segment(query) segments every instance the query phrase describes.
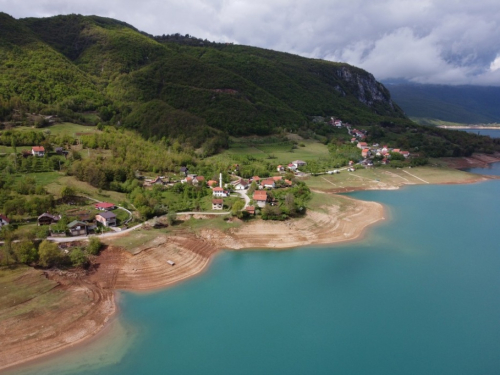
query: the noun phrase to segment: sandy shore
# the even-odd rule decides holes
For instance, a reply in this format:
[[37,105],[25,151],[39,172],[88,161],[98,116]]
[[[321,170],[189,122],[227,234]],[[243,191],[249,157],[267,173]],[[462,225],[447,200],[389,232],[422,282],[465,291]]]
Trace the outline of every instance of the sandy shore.
[[[114,290],[145,291],[163,288],[198,274],[207,267],[213,255],[220,249],[235,249],[258,248],[281,249],[318,244],[333,244],[359,238],[368,226],[384,219],[384,209],[380,203],[359,201],[343,196],[345,200],[341,208],[337,206],[323,207],[321,211],[310,211],[304,218],[282,222],[266,222],[258,220],[226,232],[213,229],[202,230],[198,233],[184,233],[171,236],[161,235],[139,247],[133,254],[122,249],[111,245],[94,259],[92,269],[86,276],[54,271],[33,276],[49,279],[56,286],[43,297],[51,299],[54,294],[65,292],[63,298],[43,309],[34,309],[28,312],[17,306],[0,310],[0,340],[2,347],[0,354],[0,370],[35,360],[60,350],[67,349],[97,334],[116,311]],[[175,261],[175,266],[168,265],[167,260]],[[36,305],[36,297],[30,302]]]

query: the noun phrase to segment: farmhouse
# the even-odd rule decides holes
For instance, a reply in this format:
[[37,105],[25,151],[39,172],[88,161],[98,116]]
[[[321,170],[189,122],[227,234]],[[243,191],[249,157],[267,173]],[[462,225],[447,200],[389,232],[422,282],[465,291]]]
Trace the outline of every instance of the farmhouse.
[[31,152],[33,156],[43,157],[45,154],[45,150],[43,146],[33,146]]
[[116,216],[113,212],[105,211],[95,216],[96,221],[100,222],[104,227],[116,226],[117,220],[116,221]]

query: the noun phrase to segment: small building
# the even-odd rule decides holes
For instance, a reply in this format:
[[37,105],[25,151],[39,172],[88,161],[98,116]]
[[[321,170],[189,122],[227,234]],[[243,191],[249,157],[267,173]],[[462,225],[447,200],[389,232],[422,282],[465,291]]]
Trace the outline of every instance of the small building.
[[298,168],[306,165],[307,163],[305,161],[299,160],[295,160],[294,162],[293,160],[291,164],[295,165],[296,168]]
[[283,179],[283,177],[281,176],[274,176],[271,178],[275,181],[279,181]]
[[0,214],[0,228],[6,225],[10,224],[10,219],[5,216],[6,215]]
[[280,172],[284,172],[285,170],[285,169],[282,165],[278,165],[277,167],[277,171]]
[[159,176],[158,176],[153,180],[152,180],[150,184],[153,185],[164,185],[164,183],[163,179]]
[[43,146],[33,146],[31,152],[33,156],[43,157],[45,154],[45,150]]
[[209,180],[207,183],[208,187],[212,188],[218,185],[218,182],[215,180]]
[[115,214],[111,212],[107,211],[100,213],[95,216],[95,220],[99,222],[104,226],[107,227],[116,226],[117,222],[117,219]]
[[222,210],[223,208],[223,199],[213,199],[212,202],[212,210]]
[[292,164],[294,163],[289,163],[287,167],[290,171],[295,172],[297,169],[296,165]]
[[245,210],[251,215],[255,215],[255,206],[247,206]]
[[67,228],[71,236],[75,236],[88,235],[88,230],[87,232],[88,226],[86,222],[75,220],[67,224]]
[[262,190],[256,190],[253,195],[253,199],[257,205],[257,206],[262,207],[263,207],[266,205],[267,199],[267,192]]
[[404,156],[406,158],[408,158],[410,156],[410,152],[406,151],[401,151],[400,154]]
[[109,211],[115,209],[115,205],[111,203],[105,202],[99,202],[94,205],[95,208],[102,211]]
[[253,176],[251,179],[252,181],[258,183],[259,180],[260,182],[260,177],[258,176]]
[[53,215],[49,213],[44,213],[40,215],[37,220],[38,226],[45,225],[50,225],[56,223],[60,220],[61,217],[58,215]]
[[366,157],[370,156],[370,149],[368,148],[366,148],[362,150],[362,157],[364,158],[368,158]]
[[188,173],[188,168],[186,167],[180,167],[180,173],[184,175],[186,177]]

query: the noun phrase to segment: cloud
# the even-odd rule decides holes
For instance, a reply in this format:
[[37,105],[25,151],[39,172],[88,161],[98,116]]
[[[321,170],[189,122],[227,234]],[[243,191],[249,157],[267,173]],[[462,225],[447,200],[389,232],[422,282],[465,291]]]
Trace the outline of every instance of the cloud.
[[500,85],[500,2],[493,0],[472,1],[468,0],[443,1],[439,0],[307,0],[144,0],[140,2],[133,0],[26,0],[20,1],[0,0],[0,9],[16,17],[42,17],[69,13],[92,14],[119,19],[154,35],[176,33],[189,34],[206,39],[224,42],[229,41],[299,54],[303,56],[347,62],[370,71],[377,79],[402,78],[412,81],[427,83]]

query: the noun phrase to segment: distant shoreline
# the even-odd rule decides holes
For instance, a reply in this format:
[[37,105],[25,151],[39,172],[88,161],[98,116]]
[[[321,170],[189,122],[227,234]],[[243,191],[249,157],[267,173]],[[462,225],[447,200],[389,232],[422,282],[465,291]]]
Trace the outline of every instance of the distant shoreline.
[[438,128],[449,129],[457,129],[455,130],[462,129],[476,129],[480,130],[483,129],[500,130],[500,125],[496,126],[480,125],[466,125],[462,126],[448,125],[439,125]]

